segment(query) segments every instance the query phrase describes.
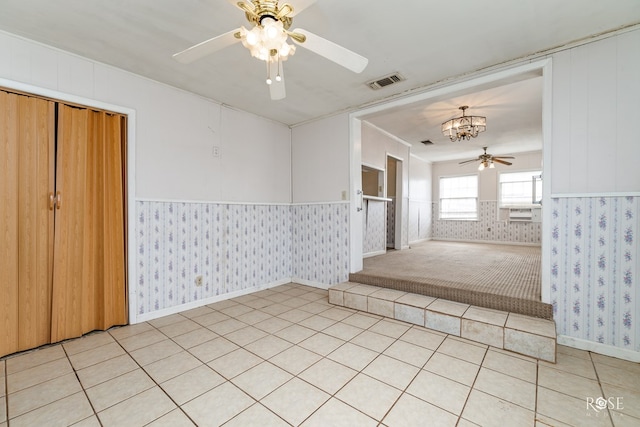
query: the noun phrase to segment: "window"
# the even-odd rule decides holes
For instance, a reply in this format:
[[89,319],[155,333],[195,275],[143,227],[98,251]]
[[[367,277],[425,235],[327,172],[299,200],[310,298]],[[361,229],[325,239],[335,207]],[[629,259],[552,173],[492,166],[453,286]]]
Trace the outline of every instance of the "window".
[[499,190],[500,206],[518,206],[538,204],[542,194],[542,188],[541,171],[537,171],[506,173],[500,173],[499,180]]
[[440,177],[440,197],[439,201],[440,209],[440,219],[471,220],[477,220],[478,192],[478,175],[466,175],[468,176],[448,177]]

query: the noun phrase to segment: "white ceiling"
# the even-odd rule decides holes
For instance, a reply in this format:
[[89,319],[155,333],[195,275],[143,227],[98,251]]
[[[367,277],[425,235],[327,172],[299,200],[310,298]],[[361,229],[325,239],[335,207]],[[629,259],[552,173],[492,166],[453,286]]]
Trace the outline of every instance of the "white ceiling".
[[[174,61],[171,55],[192,45],[248,23],[243,13],[228,0],[0,0],[0,29],[150,78],[289,125],[295,125],[334,113],[371,105],[412,93],[434,83],[640,22],[640,0],[493,0],[481,2],[476,0],[397,0],[393,2],[375,1],[318,0],[294,18],[292,28],[303,28],[367,57],[370,63],[362,74],[355,74],[303,48],[298,48],[294,56],[284,63],[287,98],[272,102],[265,82],[265,64],[253,58],[240,43],[186,66]],[[412,144],[412,152],[433,161],[466,157],[471,152],[458,143],[452,145],[439,131],[440,123],[459,114],[459,105],[470,105],[467,114],[487,115],[487,131],[475,140],[467,143],[467,148],[478,151],[486,144],[495,155],[540,149],[541,78],[532,78],[507,85],[435,100],[367,118],[373,124]],[[374,92],[365,83],[393,72],[400,72],[407,80]],[[427,139],[435,144],[427,147],[418,142]],[[288,0],[295,8],[297,0]]]

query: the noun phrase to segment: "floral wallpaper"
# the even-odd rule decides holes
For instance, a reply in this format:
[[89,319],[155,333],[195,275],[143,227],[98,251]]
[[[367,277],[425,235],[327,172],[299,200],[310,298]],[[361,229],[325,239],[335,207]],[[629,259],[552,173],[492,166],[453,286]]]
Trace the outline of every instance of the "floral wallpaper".
[[395,219],[396,211],[395,209],[396,201],[395,197],[390,197],[391,201],[387,202],[386,223],[386,247],[395,247]]
[[[291,255],[291,217],[290,206],[217,204],[137,201],[136,205],[137,261],[137,313],[141,314],[255,286],[264,285],[291,277],[292,270]],[[203,286],[196,286],[196,278],[203,275]]]
[[[280,205],[254,205],[136,201],[137,265],[136,291],[137,295],[137,314],[143,314],[227,293],[292,279],[301,279],[324,284],[334,284],[348,280],[349,240],[348,204]],[[196,286],[196,277],[202,275],[203,286]]]
[[640,351],[640,330],[637,325],[637,317],[640,311],[637,300],[639,296],[638,277],[640,270],[640,253],[638,239],[640,231],[640,197],[600,197],[554,198],[551,203],[551,299],[559,334],[633,350]]
[[541,244],[541,222],[517,222],[499,221],[499,210],[497,201],[479,201],[478,221],[438,220],[439,203],[433,203],[432,217],[433,221],[432,238],[439,239],[474,240],[536,244]]
[[433,209],[432,214],[433,222],[432,239],[477,240],[516,243],[527,243],[540,244],[542,233],[542,226],[540,222],[519,222],[499,221],[499,210],[497,201],[480,201],[478,205],[478,221],[455,221],[447,220],[443,221],[438,219],[438,203],[433,203]]
[[386,250],[386,224],[387,220],[386,213],[386,209],[387,201],[367,200],[365,198],[363,205],[363,254],[365,255]]
[[302,280],[325,284],[334,284],[347,281],[349,273],[349,203],[344,203],[327,204],[291,205],[292,219],[292,272],[293,280]]

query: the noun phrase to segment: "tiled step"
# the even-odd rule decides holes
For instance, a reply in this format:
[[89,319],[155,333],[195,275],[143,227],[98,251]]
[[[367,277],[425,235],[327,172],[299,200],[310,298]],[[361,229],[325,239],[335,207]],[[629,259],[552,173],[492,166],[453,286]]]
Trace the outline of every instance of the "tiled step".
[[329,302],[335,305],[346,307],[403,321],[507,350],[554,363],[556,359],[556,331],[554,321],[500,311],[389,289],[350,282],[346,282],[329,287]]

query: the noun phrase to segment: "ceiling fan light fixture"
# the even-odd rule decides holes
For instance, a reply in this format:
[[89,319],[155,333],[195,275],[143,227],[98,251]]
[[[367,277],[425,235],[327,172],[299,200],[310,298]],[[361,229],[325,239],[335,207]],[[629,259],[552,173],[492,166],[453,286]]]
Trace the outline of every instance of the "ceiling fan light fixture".
[[481,162],[478,168],[479,171],[481,171],[485,169],[485,163],[487,162],[482,161],[484,162]]
[[441,128],[443,135],[449,137],[452,142],[463,140],[469,140],[478,136],[480,132],[484,132],[486,129],[486,117],[482,116],[466,116],[464,111],[470,107],[466,106],[462,106],[458,108],[462,111],[462,116],[448,120],[442,124]]
[[[299,12],[315,2],[315,0],[304,0],[302,4],[297,6],[297,11],[288,3],[280,3],[280,0],[238,0],[236,6],[244,12],[247,19],[252,25],[251,31],[242,27],[201,42],[173,55],[174,59],[182,63],[187,64],[239,42],[250,51],[251,55],[267,63],[268,78],[266,82],[270,85],[270,95],[272,100],[279,100],[285,98],[284,72],[281,63],[296,52],[296,46],[293,42],[351,71],[358,73],[362,72],[369,62],[366,58],[339,45],[302,29],[290,31],[293,17]],[[277,72],[274,76],[270,67],[272,63],[277,64]],[[272,84],[274,79],[279,84]]]
[[282,22],[271,17],[263,17],[260,24],[249,30],[244,27],[240,27],[240,39],[244,47],[248,49],[253,57],[269,62],[283,61],[295,53],[295,46],[287,43],[288,34],[285,30]]
[[490,169],[495,169],[495,165],[493,161],[494,160],[491,160],[489,166]]

